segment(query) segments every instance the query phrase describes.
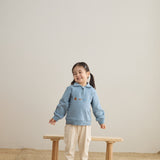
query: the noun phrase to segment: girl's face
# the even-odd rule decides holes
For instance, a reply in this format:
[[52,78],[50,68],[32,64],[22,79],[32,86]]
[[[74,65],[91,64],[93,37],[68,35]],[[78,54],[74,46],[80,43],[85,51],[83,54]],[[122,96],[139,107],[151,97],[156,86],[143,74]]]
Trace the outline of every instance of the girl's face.
[[75,81],[76,82],[82,85],[83,86],[85,86],[87,82],[88,77],[89,79],[90,72],[88,71],[87,73],[86,70],[81,66],[76,66],[73,70],[73,77]]

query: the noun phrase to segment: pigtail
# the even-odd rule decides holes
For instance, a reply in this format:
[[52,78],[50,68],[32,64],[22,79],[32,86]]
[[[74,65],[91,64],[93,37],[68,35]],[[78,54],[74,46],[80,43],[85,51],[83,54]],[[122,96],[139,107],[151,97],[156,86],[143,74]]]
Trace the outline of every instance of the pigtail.
[[75,81],[74,79],[71,83],[72,86],[75,82]]
[[95,82],[93,74],[90,73],[90,82],[89,82],[92,87],[96,89]]

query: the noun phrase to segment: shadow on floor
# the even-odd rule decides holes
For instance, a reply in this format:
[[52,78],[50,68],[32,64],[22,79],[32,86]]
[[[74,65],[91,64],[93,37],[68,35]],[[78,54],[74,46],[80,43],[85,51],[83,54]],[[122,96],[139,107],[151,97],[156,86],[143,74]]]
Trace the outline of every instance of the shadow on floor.
[[[0,160],[51,160],[51,150],[40,150],[34,149],[24,148],[22,149],[0,149]],[[113,153],[113,159],[116,160],[160,160],[160,154],[156,153],[155,154],[151,153],[119,153],[115,152],[117,153]],[[105,160],[105,153],[101,152],[89,152],[89,160]],[[59,160],[64,160],[64,153],[65,152],[61,151],[59,153]],[[76,152],[75,155],[75,160],[80,160],[78,152]]]

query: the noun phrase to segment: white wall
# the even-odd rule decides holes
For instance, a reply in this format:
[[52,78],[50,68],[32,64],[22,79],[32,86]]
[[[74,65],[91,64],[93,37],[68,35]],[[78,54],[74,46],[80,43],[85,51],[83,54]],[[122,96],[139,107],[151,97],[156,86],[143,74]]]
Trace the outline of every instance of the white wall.
[[[51,142],[42,139],[43,135],[47,134],[63,134],[63,130],[65,123],[64,119],[58,122],[54,127],[48,124],[48,120],[52,117],[55,108],[65,89],[72,80],[71,68],[77,61],[86,61],[95,77],[98,95],[106,115],[107,130],[101,130],[93,116],[92,127],[92,135],[103,136],[118,136],[123,137],[125,141],[114,145],[114,152],[158,152],[160,149],[160,98],[160,73],[159,69],[160,51],[159,45],[160,41],[160,34],[159,30],[160,26],[159,12],[160,0],[116,0],[112,1],[106,0],[98,1],[79,1],[71,0],[67,1],[25,0],[0,0],[0,148],[17,148],[26,147],[41,149],[51,149]],[[92,142],[90,146],[90,151],[105,151],[105,143],[99,142],[98,143]],[[64,149],[63,140],[60,143],[60,150]]]

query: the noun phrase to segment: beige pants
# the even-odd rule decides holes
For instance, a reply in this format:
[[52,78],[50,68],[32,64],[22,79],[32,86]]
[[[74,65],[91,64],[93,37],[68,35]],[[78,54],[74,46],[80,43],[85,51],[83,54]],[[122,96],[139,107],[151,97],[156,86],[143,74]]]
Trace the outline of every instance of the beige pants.
[[66,146],[65,147],[65,159],[68,160],[74,160],[74,155],[77,143],[78,143],[78,145],[80,156],[80,160],[88,160],[88,154],[89,146],[91,139],[91,126],[81,126],[71,125],[67,125],[65,126],[64,141]]

